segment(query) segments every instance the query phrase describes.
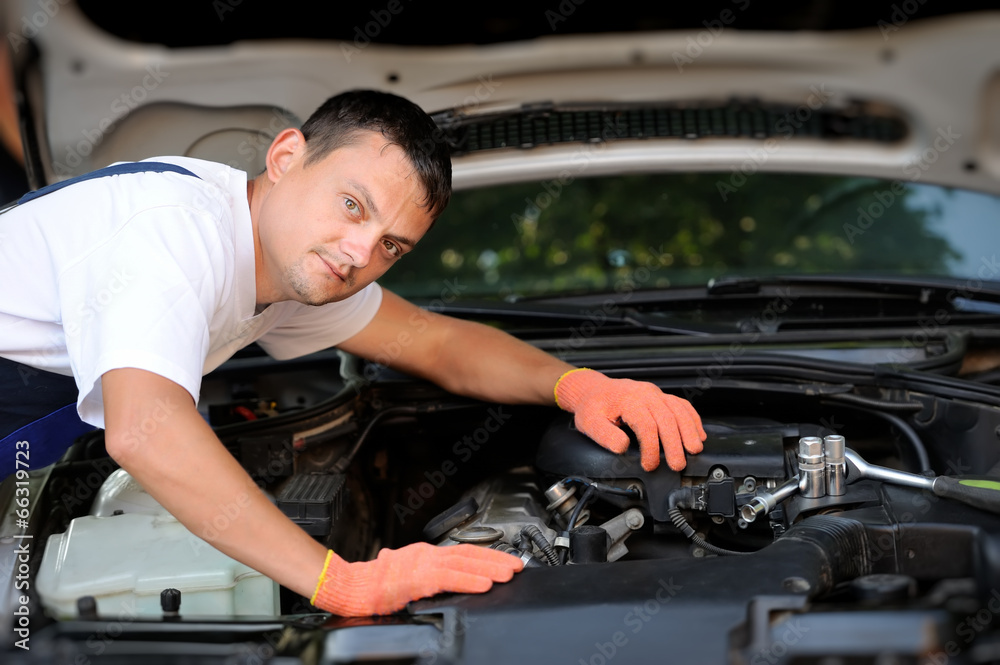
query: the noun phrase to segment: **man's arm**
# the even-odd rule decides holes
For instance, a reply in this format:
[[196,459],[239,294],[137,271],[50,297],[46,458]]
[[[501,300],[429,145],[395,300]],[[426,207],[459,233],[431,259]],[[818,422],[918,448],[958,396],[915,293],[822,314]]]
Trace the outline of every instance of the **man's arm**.
[[574,367],[493,327],[424,310],[383,288],[383,300],[377,315],[361,332],[338,346],[342,350],[386,365],[411,375],[426,379],[456,394],[476,397],[488,401],[512,404],[525,403],[555,405],[553,388],[559,377]]
[[[106,446],[109,454],[148,492],[191,531],[223,552],[302,595],[311,596],[328,551],[286,517],[268,499],[224,446],[198,412],[189,393],[179,385],[154,373],[138,369],[122,368],[103,374],[102,385],[105,406]],[[228,518],[230,525],[222,530],[211,526],[220,513]],[[237,516],[223,512],[223,507],[236,505],[240,511]],[[135,434],[140,432],[145,436],[141,441]],[[215,529],[217,537],[209,539]]]
[[454,393],[502,403],[555,404],[575,414],[577,427],[601,445],[617,453],[625,452],[630,440],[619,427],[623,422],[635,432],[642,452],[642,466],[649,472],[659,465],[661,445],[671,468],[678,471],[686,465],[684,454],[700,452],[706,436],[697,413],[686,400],[664,393],[651,384],[623,379],[612,380],[598,372],[578,369],[495,328],[426,311],[383,289],[383,302],[373,321],[358,334],[339,345],[341,349],[431,381]]
[[[106,372],[101,379],[105,407],[106,445],[109,454],[182,524],[217,549],[314,602],[315,606],[347,616],[392,613],[410,601],[444,591],[484,592],[495,582],[508,581],[522,565],[518,557],[470,545],[441,548],[419,543],[396,550],[383,550],[375,561],[347,563],[318,543],[270,502],[200,416],[189,393],[179,385],[159,375],[141,369],[125,368]],[[222,514],[229,525],[220,529],[214,520]]]

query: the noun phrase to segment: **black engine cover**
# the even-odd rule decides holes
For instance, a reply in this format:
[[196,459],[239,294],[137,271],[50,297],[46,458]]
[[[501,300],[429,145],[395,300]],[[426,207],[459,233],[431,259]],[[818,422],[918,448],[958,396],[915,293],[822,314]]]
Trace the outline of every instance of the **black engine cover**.
[[764,419],[704,420],[703,425],[708,436],[701,454],[688,456],[686,469],[679,473],[669,470],[661,450],[661,465],[650,474],[642,469],[639,447],[633,433],[629,429],[630,445],[625,454],[617,455],[600,446],[575,428],[571,414],[561,415],[553,421],[541,440],[536,459],[538,470],[558,476],[582,476],[595,480],[608,481],[622,479],[635,479],[642,483],[648,499],[651,517],[659,521],[667,521],[667,498],[670,492],[681,486],[681,475],[694,478],[706,478],[712,468],[721,467],[728,476],[735,478],[775,479],[780,482],[787,477],[784,449],[786,437],[796,438],[801,433],[799,425],[787,425]]

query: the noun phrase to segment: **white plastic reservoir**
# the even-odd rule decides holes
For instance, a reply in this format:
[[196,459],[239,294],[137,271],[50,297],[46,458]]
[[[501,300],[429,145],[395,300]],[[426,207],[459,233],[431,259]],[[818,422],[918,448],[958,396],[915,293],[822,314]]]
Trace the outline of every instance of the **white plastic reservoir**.
[[[274,616],[280,614],[278,585],[273,580],[225,555],[190,532],[150,497],[121,469],[111,475],[102,488],[91,515],[72,520],[66,533],[51,536],[46,545],[36,584],[42,604],[58,618],[76,618],[77,599],[88,595],[96,598],[99,615],[109,617],[161,617],[160,593],[169,587],[181,590],[180,616]],[[123,514],[113,515],[115,510],[123,510]]]

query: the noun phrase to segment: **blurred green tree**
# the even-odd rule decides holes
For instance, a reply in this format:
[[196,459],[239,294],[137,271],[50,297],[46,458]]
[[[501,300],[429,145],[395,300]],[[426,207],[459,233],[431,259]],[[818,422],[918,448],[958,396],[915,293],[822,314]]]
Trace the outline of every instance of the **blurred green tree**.
[[918,191],[924,185],[842,176],[759,173],[742,179],[728,173],[658,173],[512,184],[456,192],[448,209],[414,251],[384,276],[380,283],[408,298],[435,298],[448,288],[444,280],[458,280],[463,297],[498,298],[553,295],[586,291],[702,285],[711,278],[726,275],[761,276],[795,273],[946,274],[962,254],[931,227],[942,211]]

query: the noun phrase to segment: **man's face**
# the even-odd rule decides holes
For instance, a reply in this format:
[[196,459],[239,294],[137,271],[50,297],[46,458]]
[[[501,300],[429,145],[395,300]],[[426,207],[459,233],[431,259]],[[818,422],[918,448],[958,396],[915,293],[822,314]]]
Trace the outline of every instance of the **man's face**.
[[375,132],[362,132],[351,145],[340,148],[306,167],[306,148],[300,134],[283,133],[277,137],[269,153],[267,177],[269,185],[263,193],[257,213],[257,288],[258,304],[290,299],[314,306],[347,298],[378,278],[421,238],[433,221],[428,211],[420,205],[426,193],[413,167],[400,148]]

